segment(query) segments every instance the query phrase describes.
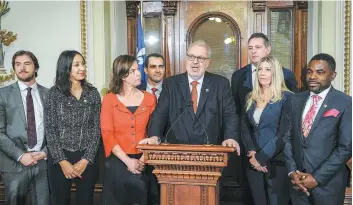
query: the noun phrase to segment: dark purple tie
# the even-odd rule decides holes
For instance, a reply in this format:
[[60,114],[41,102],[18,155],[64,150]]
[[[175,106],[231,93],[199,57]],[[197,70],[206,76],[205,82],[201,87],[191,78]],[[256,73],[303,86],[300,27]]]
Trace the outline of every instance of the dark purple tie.
[[26,101],[27,105],[27,128],[28,142],[28,146],[29,148],[33,148],[37,143],[36,125],[35,118],[35,113],[34,109],[33,100],[31,92],[32,88],[28,86],[27,91]]

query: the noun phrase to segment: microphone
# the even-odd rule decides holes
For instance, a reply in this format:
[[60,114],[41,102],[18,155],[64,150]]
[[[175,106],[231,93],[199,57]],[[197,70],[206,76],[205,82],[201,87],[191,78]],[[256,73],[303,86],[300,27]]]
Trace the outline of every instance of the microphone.
[[[209,144],[209,138],[205,128],[202,124],[200,120],[199,119],[195,113],[195,117],[197,121],[198,121],[202,128],[204,133],[205,133],[206,138],[206,142],[208,146]],[[191,107],[193,105],[193,101],[191,101]]]
[[193,102],[192,101],[188,101],[185,106],[184,110],[183,111],[179,116],[174,122],[168,130],[165,136],[164,144],[165,143],[167,143],[167,138],[169,133],[180,119],[184,114],[187,110],[188,107],[193,105]]

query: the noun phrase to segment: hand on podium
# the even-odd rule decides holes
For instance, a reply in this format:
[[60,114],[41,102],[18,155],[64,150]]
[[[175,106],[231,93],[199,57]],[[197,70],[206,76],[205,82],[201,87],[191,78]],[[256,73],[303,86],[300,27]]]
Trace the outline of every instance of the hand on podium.
[[161,141],[159,137],[155,136],[152,137],[143,139],[138,143],[141,144],[146,144],[157,145],[161,143]]
[[222,146],[234,147],[239,157],[240,155],[240,147],[238,143],[238,142],[233,139],[226,139],[228,140],[224,140],[222,143]]

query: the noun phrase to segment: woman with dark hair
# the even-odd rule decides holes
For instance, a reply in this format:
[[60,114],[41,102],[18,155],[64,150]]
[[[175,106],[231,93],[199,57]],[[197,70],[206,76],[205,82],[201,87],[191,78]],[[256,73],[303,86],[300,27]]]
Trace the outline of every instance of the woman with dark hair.
[[142,205],[147,204],[147,192],[146,183],[149,179],[149,173],[145,173],[142,152],[136,148],[136,144],[160,144],[160,139],[156,137],[148,138],[146,132],[149,119],[156,105],[156,100],[153,95],[135,88],[141,83],[141,75],[135,57],[127,55],[121,55],[114,60],[113,67],[113,75],[110,84],[110,93],[105,96],[103,100],[101,114],[101,124],[102,136],[106,155],[104,183],[102,197],[102,205],[123,205],[138,204]]
[[86,62],[82,55],[76,51],[69,50],[61,52],[57,64],[55,84],[49,91],[46,102],[45,125],[47,144],[49,150],[48,161],[48,173],[51,195],[52,205],[66,205],[70,204],[70,198],[72,182],[76,183],[76,204],[88,205],[93,204],[93,200],[94,188],[98,173],[98,165],[96,158],[100,140],[100,123],[99,116],[101,104],[100,96],[96,88],[86,81]]

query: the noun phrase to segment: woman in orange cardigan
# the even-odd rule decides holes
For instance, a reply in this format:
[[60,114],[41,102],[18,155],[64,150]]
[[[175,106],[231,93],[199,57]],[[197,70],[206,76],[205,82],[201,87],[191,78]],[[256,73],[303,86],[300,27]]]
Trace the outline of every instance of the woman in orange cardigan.
[[161,140],[155,137],[147,138],[146,132],[149,119],[156,105],[156,100],[154,96],[144,91],[141,91],[136,88],[141,82],[141,75],[135,57],[127,55],[121,55],[114,60],[113,67],[113,76],[110,85],[110,93],[104,96],[101,111],[101,128],[106,157],[105,168],[105,174],[102,198],[102,205],[119,205],[138,204],[143,205],[147,203],[147,190],[145,185],[145,181],[148,176],[144,172],[144,164],[142,160],[142,153],[136,147],[137,144],[159,144]]

